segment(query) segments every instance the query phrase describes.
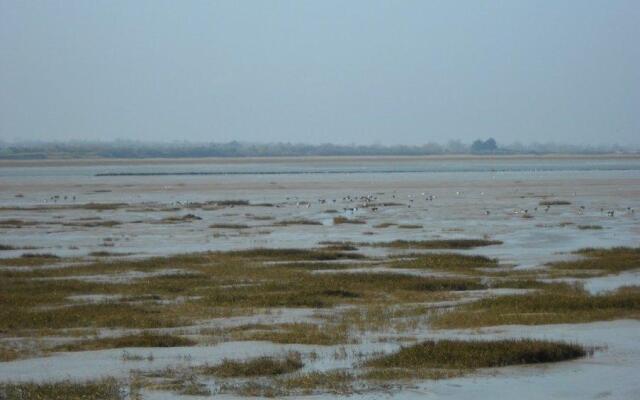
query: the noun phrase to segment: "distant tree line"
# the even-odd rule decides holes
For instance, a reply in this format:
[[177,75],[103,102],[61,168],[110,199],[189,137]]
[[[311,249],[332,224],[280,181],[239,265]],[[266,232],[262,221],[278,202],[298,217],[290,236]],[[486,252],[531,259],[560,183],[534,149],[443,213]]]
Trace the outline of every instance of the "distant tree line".
[[66,159],[89,158],[187,158],[210,157],[273,157],[296,156],[407,156],[436,155],[479,154],[587,154],[624,153],[637,153],[638,149],[625,148],[616,145],[608,146],[578,146],[549,143],[545,144],[536,143],[525,145],[517,143],[501,146],[492,138],[484,140],[479,139],[468,145],[456,140],[450,141],[446,144],[428,143],[421,145],[351,145],[321,144],[317,145],[294,143],[246,143],[235,141],[224,143],[195,143],[189,142],[155,143],[132,141],[93,142],[79,141],[57,142],[26,142],[10,143],[0,142],[0,159]]

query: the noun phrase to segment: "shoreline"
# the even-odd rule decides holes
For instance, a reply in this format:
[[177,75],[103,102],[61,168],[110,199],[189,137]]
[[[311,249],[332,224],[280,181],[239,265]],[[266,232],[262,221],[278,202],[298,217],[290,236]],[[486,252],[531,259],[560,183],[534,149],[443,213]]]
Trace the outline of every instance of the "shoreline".
[[369,162],[392,162],[475,160],[481,161],[504,160],[573,160],[592,159],[601,160],[640,159],[640,154],[599,154],[595,155],[577,154],[518,155],[449,155],[393,156],[389,155],[375,156],[292,156],[260,157],[214,157],[192,158],[84,158],[29,160],[18,160],[0,159],[0,168],[27,167],[53,167],[111,165],[151,165],[174,164],[180,165],[201,164],[256,164],[301,163],[315,162],[319,163],[342,162],[350,163]]

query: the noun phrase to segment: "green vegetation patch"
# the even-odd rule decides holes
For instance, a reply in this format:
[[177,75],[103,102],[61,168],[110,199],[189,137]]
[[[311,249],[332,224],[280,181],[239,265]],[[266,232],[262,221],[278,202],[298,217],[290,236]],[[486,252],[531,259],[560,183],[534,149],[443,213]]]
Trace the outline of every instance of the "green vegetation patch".
[[170,316],[164,315],[158,307],[111,303],[103,304],[92,304],[60,307],[49,309],[28,309],[16,307],[7,308],[0,310],[0,330],[47,329],[62,329],[84,327],[108,327],[115,328],[120,327],[153,328],[168,327],[180,324]]
[[0,398],[10,400],[109,400],[124,400],[126,397],[126,392],[123,386],[116,380],[112,378],[108,378],[102,380],[90,382],[82,382],[66,381],[51,383],[22,383],[0,384]]
[[346,327],[323,326],[307,323],[290,323],[271,326],[269,330],[255,330],[247,332],[242,332],[238,331],[232,336],[236,339],[249,340],[269,341],[274,343],[291,344],[324,345],[324,346],[348,343],[349,337]]
[[547,206],[566,205],[571,205],[572,203],[568,201],[562,200],[542,200],[544,201],[540,201],[539,204],[541,206]]
[[218,229],[248,229],[249,227],[248,225],[244,224],[221,223],[220,223],[214,223],[216,224],[212,224],[208,227]]
[[363,259],[367,257],[357,253],[350,253],[332,249],[279,249],[260,248],[256,249],[227,252],[226,255],[238,256],[277,261],[294,260],[314,260],[318,261],[325,260],[352,259]]
[[381,229],[387,228],[392,226],[396,226],[398,224],[389,222],[382,222],[384,223],[377,224],[373,226],[374,228]]
[[286,393],[300,393],[306,395],[312,394],[321,389],[324,393],[337,394],[348,394],[352,393],[353,389],[354,376],[349,372],[342,370],[333,370],[335,371],[317,372],[317,371],[299,374],[279,380],[277,383]]
[[13,219],[4,219],[0,220],[0,228],[20,228],[24,226],[30,226],[37,225],[37,223],[32,221],[27,221],[19,219],[15,219],[11,218]]
[[600,225],[577,225],[578,229],[583,230],[601,230],[604,228]]
[[0,362],[11,361],[20,358],[21,354],[19,351],[8,346],[1,344],[0,345]]
[[478,247],[503,244],[501,241],[481,239],[444,239],[442,240],[425,240],[419,241],[401,240],[397,240],[389,242],[379,242],[365,244],[374,247],[382,247],[404,249],[468,249]]
[[578,323],[625,318],[640,318],[640,288],[627,288],[611,293],[592,295],[579,288],[573,288],[569,289],[557,287],[556,288],[522,295],[509,295],[485,299],[461,307],[451,312],[439,315],[432,322],[433,326],[440,328],[468,328],[514,324],[532,325],[543,324],[570,323]]
[[282,358],[277,358],[265,356],[247,360],[240,361],[225,359],[220,364],[213,366],[207,366],[202,368],[202,373],[226,378],[239,377],[275,376],[294,372],[302,368],[304,364],[299,353],[295,352],[291,352]]
[[489,367],[500,367],[512,365],[529,364],[563,361],[585,356],[588,352],[581,346],[570,343],[528,339],[510,340],[481,341],[451,340],[428,341],[402,348],[395,353],[374,358],[365,362],[365,366],[377,368],[438,368],[471,369]]
[[337,216],[333,218],[333,223],[334,225],[347,224],[366,224],[366,221],[359,219],[350,219],[346,217],[342,216]]
[[221,384],[220,389],[221,393],[230,393],[242,396],[278,398],[294,395],[307,395],[323,393],[327,393],[337,395],[348,395],[354,393],[353,386],[355,378],[351,373],[341,370],[335,370],[331,371],[321,372],[316,371],[310,372],[301,372],[290,375],[282,376],[275,376],[267,381],[254,379],[249,381],[239,382],[225,382]]
[[572,270],[576,271],[585,270],[594,270],[599,271],[603,274],[614,273],[618,273],[629,270],[640,269],[640,248],[620,247],[616,247],[608,249],[602,249],[588,248],[577,251],[576,253],[585,257],[584,259],[556,262],[550,264],[551,269],[564,270]]
[[417,224],[401,224],[396,227],[403,229],[422,229],[423,227],[423,225]]
[[62,351],[81,351],[105,349],[118,348],[141,347],[173,347],[192,346],[197,343],[192,340],[178,336],[163,334],[157,334],[145,332],[137,335],[130,335],[112,338],[103,338],[83,341],[76,343],[63,345],[55,348],[55,350]]
[[358,250],[356,243],[348,241],[322,241],[318,244],[325,247],[321,248],[325,250],[338,251],[353,251]]
[[312,220],[306,219],[294,219],[290,220],[285,220],[279,221],[274,224],[276,226],[280,226],[299,225],[321,225],[323,224],[319,221]]
[[394,268],[403,268],[426,269],[456,272],[474,272],[475,269],[482,268],[493,268],[498,266],[498,260],[482,256],[476,256],[448,253],[432,253],[434,254],[411,255],[412,260],[396,260],[389,265]]

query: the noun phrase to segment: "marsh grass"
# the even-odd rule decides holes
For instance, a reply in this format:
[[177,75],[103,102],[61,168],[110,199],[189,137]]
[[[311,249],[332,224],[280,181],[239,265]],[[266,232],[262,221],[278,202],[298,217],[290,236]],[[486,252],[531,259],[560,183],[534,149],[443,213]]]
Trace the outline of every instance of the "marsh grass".
[[155,328],[176,326],[180,324],[180,321],[162,313],[161,308],[156,306],[149,306],[108,303],[99,303],[64,307],[37,309],[21,307],[6,307],[0,310],[0,330],[12,332],[27,330],[109,327],[114,328],[124,327],[139,328]]
[[[255,294],[265,305],[269,303],[282,306],[303,306],[320,308],[349,303],[356,304],[368,304],[372,302],[379,302],[383,303],[410,299],[417,301],[426,299],[434,292],[483,289],[487,287],[477,279],[459,278],[434,278],[392,273],[363,273],[336,272],[327,274],[300,275],[298,279],[283,285],[273,284],[269,287],[253,288],[259,291]],[[256,303],[250,297],[251,303]],[[243,298],[236,298],[238,302]]]
[[89,256],[94,257],[111,257],[126,256],[132,254],[130,253],[120,253],[105,251],[95,251],[89,253]]
[[470,369],[526,364],[531,364],[564,361],[582,357],[588,354],[587,350],[582,346],[570,343],[528,339],[486,340],[450,340],[428,341],[402,348],[395,353],[374,358],[365,362],[364,366],[376,368],[404,368],[408,369],[423,368]]
[[616,247],[608,249],[600,249],[588,248],[577,251],[576,253],[585,257],[585,258],[577,260],[555,262],[548,265],[552,269],[570,271],[598,271],[602,274],[607,274],[618,273],[629,270],[640,269],[640,248],[620,247]]
[[274,226],[280,226],[301,225],[321,225],[323,224],[319,221],[306,219],[292,219],[288,220],[285,220],[279,221],[274,224]]
[[259,248],[248,250],[227,252],[226,255],[237,256],[247,258],[251,258],[254,260],[277,261],[313,260],[317,261],[347,259],[365,259],[366,256],[355,253],[346,253],[340,250],[332,249],[278,249]]
[[334,225],[347,224],[366,224],[366,221],[365,221],[361,219],[350,219],[346,217],[342,216],[337,216],[333,218],[333,223]]
[[239,361],[235,360],[225,359],[219,364],[214,366],[205,366],[200,369],[200,372],[206,375],[212,375],[225,378],[240,377],[274,376],[291,373],[301,369],[304,365],[299,352],[290,352],[281,358],[264,356],[252,359]]
[[13,219],[6,219],[0,220],[0,228],[20,228],[24,226],[32,226],[37,225],[37,223],[33,221],[27,221],[19,219],[11,218]]
[[221,223],[220,223],[216,223],[209,225],[210,228],[219,229],[248,229],[249,227],[248,225],[244,224]]
[[420,241],[398,240],[387,242],[359,243],[361,245],[366,245],[374,247],[382,247],[402,249],[468,249],[478,247],[503,244],[501,241],[481,239],[444,239],[442,240],[424,240]]
[[324,241],[319,243],[319,244],[325,246],[322,248],[326,250],[337,251],[354,251],[358,250],[358,247],[354,244],[350,242],[340,242]]
[[450,253],[431,253],[433,254],[410,255],[411,260],[397,260],[390,263],[390,267],[397,268],[428,269],[441,271],[473,273],[482,273],[478,268],[494,268],[498,266],[498,260],[482,256],[474,256]]
[[303,373],[277,380],[277,385],[289,394],[298,393],[309,395],[317,392],[321,390],[325,393],[345,395],[353,393],[353,383],[355,379],[354,375],[344,370],[335,370],[323,372],[311,372]]
[[577,228],[581,230],[601,230],[604,228],[600,225],[578,225]]
[[247,217],[257,221],[267,221],[276,219],[272,216],[268,215],[249,215]]
[[202,218],[194,214],[185,214],[187,215],[177,216],[171,216],[163,218],[160,222],[163,223],[171,224],[176,223],[191,222],[199,220],[202,220]]
[[[0,330],[14,332],[25,330],[110,327],[155,328],[188,324],[195,320],[249,312],[253,309],[276,307],[303,307],[324,308],[344,304],[368,304],[373,302],[424,301],[432,297],[433,292],[486,288],[476,279],[444,279],[389,273],[355,273],[339,272],[320,274],[312,274],[307,260],[353,258],[359,255],[321,250],[277,250],[259,249],[251,251],[189,255],[143,260],[120,259],[64,268],[22,272],[4,271],[0,274]],[[123,283],[100,283],[71,279],[50,279],[104,273],[119,273],[129,271],[153,271],[182,264],[183,274],[149,277],[142,280]],[[68,301],[67,297],[88,294],[120,295],[122,301],[79,305]],[[266,266],[261,263],[276,259],[304,260],[300,263]],[[178,296],[194,299],[180,303],[162,302],[156,300],[170,300]]]
[[181,395],[198,396],[211,396],[212,394],[208,387],[200,381],[198,376],[192,368],[182,369],[168,367],[160,371],[139,372],[135,373],[132,379],[132,393],[138,394],[138,397],[133,397],[137,400],[142,398],[139,394],[141,388],[157,391],[170,391]]
[[52,254],[46,253],[41,254],[33,253],[26,253],[18,257],[8,258],[4,258],[0,259],[0,265],[5,266],[13,266],[20,267],[24,266],[29,267],[36,267],[46,265],[52,265],[61,260],[60,258]]
[[19,351],[16,349],[0,344],[0,362],[12,361],[13,360],[20,358],[21,355]]
[[193,340],[174,335],[164,334],[157,334],[145,332],[141,334],[109,338],[103,338],[87,340],[75,343],[58,346],[53,350],[60,351],[81,351],[96,350],[118,348],[151,347],[177,347],[192,346],[197,343]]
[[[431,314],[432,310],[429,303],[423,303],[421,304],[407,304],[401,305],[397,304],[383,305],[373,304],[349,308],[340,313],[325,317],[329,321],[333,324],[351,332],[385,332],[392,331],[401,332],[408,329],[414,329],[422,324],[427,325],[428,318]],[[448,293],[440,295],[440,293],[429,300],[433,301],[452,300],[456,298]]]
[[568,201],[562,200],[543,200],[539,202],[540,207],[541,206],[550,206],[567,205],[571,205],[572,203]]
[[468,328],[514,324],[532,325],[566,323],[578,323],[625,318],[640,318],[640,289],[634,288],[596,295],[592,295],[579,288],[569,288],[560,286],[540,292],[530,293],[522,295],[510,295],[484,299],[461,307],[451,312],[438,315],[432,322],[433,326],[439,328]]
[[381,229],[387,228],[393,226],[397,226],[397,224],[396,223],[384,222],[373,226],[374,228]]
[[220,200],[209,202],[218,206],[230,207],[228,206],[247,206],[251,205],[249,200],[237,199],[231,199],[229,200]]
[[426,368],[422,367],[412,368],[389,368],[378,368],[368,369],[365,373],[361,375],[363,379],[374,381],[388,381],[421,380],[431,380],[450,379],[464,375],[466,371],[454,369],[436,368]]
[[233,337],[236,339],[247,340],[268,341],[281,344],[296,344],[319,345],[325,346],[349,343],[349,336],[346,327],[342,326],[319,325],[308,323],[290,323],[271,326],[271,330],[254,330],[247,332],[237,332]]
[[225,382],[221,384],[219,389],[220,393],[231,393],[239,396],[248,397],[278,398],[290,395],[282,388],[277,386],[272,382],[265,382],[252,380],[250,381],[238,383],[239,382]]
[[[192,324],[194,321],[234,315],[246,315],[274,307],[293,307],[328,308],[346,304],[362,305],[428,301],[447,291],[483,289],[487,287],[479,279],[461,278],[435,278],[396,273],[361,272],[349,273],[348,268],[359,264],[318,263],[313,261],[349,259],[366,259],[363,255],[328,249],[255,249],[243,251],[202,253],[150,258],[141,260],[123,259],[110,259],[60,268],[20,271],[0,271],[0,331],[23,335],[75,328],[161,328]],[[82,280],[82,276],[91,275],[160,271],[167,268],[179,268],[183,273],[148,277],[126,282],[111,281],[99,282]],[[109,302],[78,304],[72,297],[85,294],[107,295],[117,299]],[[302,341],[327,342],[325,339],[310,339],[300,332]],[[312,273],[323,268],[342,270],[329,273]],[[48,262],[66,262],[66,259],[54,260],[42,259]],[[265,264],[273,261],[288,261],[284,264]],[[280,337],[296,335],[280,333]]]
[[279,398],[294,395],[309,395],[319,393],[327,393],[337,395],[349,395],[354,392],[353,385],[355,378],[351,373],[340,370],[335,370],[331,371],[321,372],[316,371],[310,372],[299,372],[289,376],[275,377],[269,380],[265,381],[252,380],[243,382],[225,382],[221,385],[220,389],[222,393],[231,393],[242,396],[256,397]]
[[[471,328],[512,323],[525,324],[578,322],[640,316],[640,287],[630,287],[595,296],[569,284],[547,283],[537,280],[553,273],[615,272],[638,267],[639,249],[581,250],[584,259],[551,265],[548,270],[518,271],[500,267],[495,259],[451,253],[410,254],[407,258],[369,258],[351,251],[362,245],[409,249],[463,249],[501,243],[488,240],[399,241],[384,243],[321,242],[322,249],[256,249],[237,251],[196,253],[143,259],[92,259],[86,262],[76,259],[38,257],[17,259],[25,265],[65,263],[64,268],[23,268],[0,270],[0,334],[22,336],[59,335],[85,338],[53,349],[57,351],[82,351],[114,348],[192,346],[197,343],[180,335],[192,333],[198,323],[221,317],[269,313],[282,308],[313,308],[314,323],[257,324],[226,328],[201,328],[199,341],[259,340],[282,344],[333,346],[357,343],[360,334],[376,332],[398,341],[401,334],[432,326],[439,328]],[[237,361],[232,359],[205,369],[190,366],[142,376],[140,385],[151,390],[167,390],[182,394],[209,395],[209,388],[200,381],[201,375],[214,375],[220,392],[247,395],[278,396],[329,393],[345,395],[356,392],[375,380],[381,385],[406,379],[443,379],[467,373],[475,368],[564,360],[584,356],[588,350],[568,343],[522,340],[518,341],[446,341],[419,343],[396,353],[367,360],[359,371],[306,372],[299,354]],[[463,299],[465,290],[497,288],[535,289],[521,295],[507,295],[456,306],[440,306],[439,301]],[[93,338],[100,328],[146,328],[185,327],[170,335],[144,333],[112,338]],[[126,282],[97,282],[78,279],[90,275],[115,275],[136,272],[152,273],[168,269],[179,270],[180,274],[152,276]],[[81,384],[72,383],[67,394],[65,387],[24,389],[46,394],[28,398],[115,399],[120,397],[73,397]],[[453,272],[449,278],[412,275],[418,271],[388,271],[379,266]],[[79,304],[73,296],[90,294],[103,295],[111,302]],[[0,347],[0,359],[24,358],[19,349]],[[52,392],[61,393],[59,397],[46,396]]]
[[122,225],[122,222],[111,220],[105,220],[107,221],[99,220],[94,221],[76,222],[67,222],[62,224],[63,226],[70,227],[86,227],[90,228],[97,227],[112,227]]
[[130,206],[128,203],[86,203],[88,204],[83,204],[75,206],[64,206],[71,208],[79,208],[87,210],[94,210],[98,211],[111,210],[116,210],[122,208]]
[[[327,270],[331,271],[338,270],[347,270],[355,268],[363,268],[367,266],[367,264],[361,264],[356,262],[352,263],[336,262],[329,262],[332,260],[320,260],[321,262],[312,260],[310,261],[296,261],[287,263],[286,267],[289,269],[301,269],[309,271],[320,271]],[[328,246],[324,249],[330,250],[334,250],[333,246]]]
[[8,383],[0,384],[0,399],[15,400],[114,400],[124,400],[126,397],[126,392],[124,386],[119,382],[112,378],[107,378],[101,380],[89,382],[83,382],[65,381],[50,383]]
[[57,259],[61,258],[54,254],[50,253],[25,253],[21,255],[21,258],[34,259]]
[[521,279],[507,276],[506,278],[494,279],[490,284],[490,288],[499,288],[522,289],[540,289],[571,290],[575,287],[569,283],[559,282],[547,282],[541,281],[535,278],[526,277]]

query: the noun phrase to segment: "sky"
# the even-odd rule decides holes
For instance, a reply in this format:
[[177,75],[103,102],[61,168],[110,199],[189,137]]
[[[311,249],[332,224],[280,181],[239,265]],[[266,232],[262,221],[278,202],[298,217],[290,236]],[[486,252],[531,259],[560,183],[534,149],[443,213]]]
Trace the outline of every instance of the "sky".
[[500,143],[556,142],[570,144],[640,144],[640,0],[455,1],[297,0],[286,1],[38,0],[0,0],[0,140],[115,140],[222,142],[226,141],[361,144],[417,144],[494,137]]

